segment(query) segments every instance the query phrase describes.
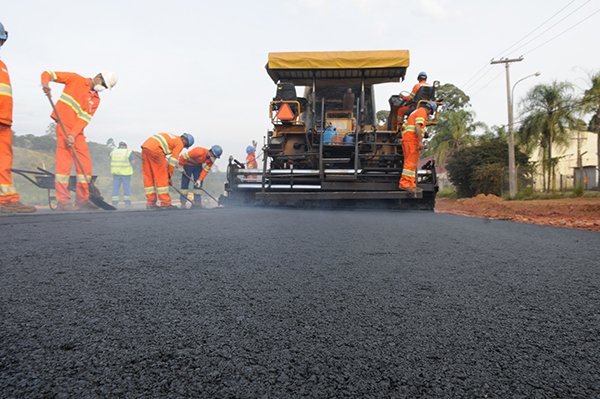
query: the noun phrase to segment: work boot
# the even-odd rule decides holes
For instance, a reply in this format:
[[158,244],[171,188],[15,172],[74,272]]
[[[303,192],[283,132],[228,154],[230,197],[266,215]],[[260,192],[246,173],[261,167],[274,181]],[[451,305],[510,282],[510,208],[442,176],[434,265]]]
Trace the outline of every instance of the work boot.
[[64,203],[66,204],[59,203],[57,206],[57,210],[60,211],[64,211],[69,212],[73,211],[77,211],[81,210],[77,206],[70,203]]
[[160,210],[160,207],[155,204],[149,205],[151,204],[147,204],[146,206],[146,210]]
[[179,208],[177,206],[173,205],[162,205],[159,207],[157,207],[161,210],[178,210]]
[[0,213],[32,213],[36,212],[36,208],[32,206],[28,206],[18,201],[12,203],[4,205],[0,205]]

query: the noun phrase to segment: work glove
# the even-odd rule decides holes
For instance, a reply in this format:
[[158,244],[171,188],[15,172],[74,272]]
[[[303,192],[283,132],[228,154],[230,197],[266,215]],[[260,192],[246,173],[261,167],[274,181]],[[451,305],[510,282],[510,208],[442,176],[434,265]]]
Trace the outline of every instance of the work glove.
[[202,188],[203,184],[203,181],[197,181],[194,183],[194,187],[197,188]]

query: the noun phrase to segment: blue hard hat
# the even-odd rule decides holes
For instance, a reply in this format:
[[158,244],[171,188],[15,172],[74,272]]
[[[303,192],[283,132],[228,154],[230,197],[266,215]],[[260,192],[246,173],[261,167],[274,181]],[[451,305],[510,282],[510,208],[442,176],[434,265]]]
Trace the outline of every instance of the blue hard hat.
[[194,138],[191,134],[187,133],[183,133],[181,136],[186,138],[188,144],[185,148],[190,147],[194,144]]
[[427,79],[427,73],[422,71],[422,72],[419,73],[417,79],[420,80],[423,78],[423,79]]
[[437,103],[433,101],[428,101],[427,103],[433,114],[437,109]]
[[213,145],[210,150],[216,157],[216,158],[220,158],[223,152],[222,147],[218,145]]
[[4,27],[2,23],[0,23],[0,40],[7,40],[8,36],[8,32],[4,29]]
[[255,151],[255,150],[254,146],[249,145],[248,147],[247,145],[246,152],[248,154],[249,154]]

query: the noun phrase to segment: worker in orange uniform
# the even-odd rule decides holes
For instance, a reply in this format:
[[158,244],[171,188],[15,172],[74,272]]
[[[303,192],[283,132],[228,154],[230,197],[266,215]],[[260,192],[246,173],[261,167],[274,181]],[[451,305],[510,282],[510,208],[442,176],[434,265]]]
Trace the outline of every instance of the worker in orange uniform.
[[[220,158],[223,152],[221,145],[214,145],[209,149],[201,147],[196,147],[188,151],[182,153],[179,157],[179,166],[183,167],[181,186],[182,193],[187,194],[189,188],[190,178],[194,180],[193,183],[195,189],[201,188],[205,179],[216,159]],[[194,189],[194,205],[201,206],[201,194]],[[181,200],[182,208],[186,200],[183,196]]]
[[[188,133],[184,133],[180,136],[167,133],[159,133],[147,139],[142,145],[142,169],[145,193],[147,201],[146,209],[176,209],[176,207],[172,206],[169,191],[169,186],[172,174],[178,163],[180,153],[184,148],[188,148],[194,143],[194,139],[192,135]],[[157,205],[157,198],[160,202],[160,206]]]
[[[13,161],[12,136],[12,116],[13,106],[12,91],[9,74],[6,66],[0,59],[0,213],[31,213],[36,211],[35,207],[25,205],[20,202],[20,198],[13,183],[11,170]],[[5,43],[8,37],[8,33],[0,22],[0,48]]]
[[427,85],[427,76],[426,72],[420,72],[417,78],[418,82],[414,85],[412,90],[409,95],[400,95],[404,101],[404,105],[398,108],[397,115],[397,121],[398,127],[401,127],[403,122],[404,116],[407,111],[415,106],[414,99],[421,86]]
[[[89,189],[86,179],[91,179],[92,169],[92,162],[84,133],[84,129],[90,122],[100,103],[99,93],[105,89],[111,89],[116,85],[118,78],[114,71],[104,70],[93,78],[86,78],[72,72],[62,72],[44,71],[41,76],[42,87],[45,94],[50,97],[51,93],[49,82],[65,84],[62,94],[56,103],[56,109],[58,116],[53,112],[50,117],[58,123],[59,116],[67,132],[63,132],[61,125],[57,123],[56,130],[56,168],[55,181],[56,197],[59,210],[97,209],[94,205],[89,202]],[[72,205],[68,188],[70,175],[73,162],[73,151],[76,153],[84,170],[75,161],[76,175],[76,199],[77,207]]]
[[[246,152],[247,154],[246,159],[246,163],[245,165],[246,169],[257,169],[258,167],[255,151],[256,153],[257,142],[253,140],[251,145],[246,147]],[[247,181],[257,181],[258,179],[257,175],[246,175]]]
[[423,136],[427,118],[437,110],[437,103],[430,101],[424,103],[409,115],[407,122],[402,132],[402,149],[404,158],[402,174],[399,183],[399,188],[415,193],[421,190],[416,187],[417,168],[420,152],[423,148]]

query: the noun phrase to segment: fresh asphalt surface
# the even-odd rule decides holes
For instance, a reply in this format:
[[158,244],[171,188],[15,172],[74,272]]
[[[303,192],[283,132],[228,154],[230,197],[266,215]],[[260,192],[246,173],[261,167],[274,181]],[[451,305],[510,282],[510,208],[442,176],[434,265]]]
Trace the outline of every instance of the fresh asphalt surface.
[[353,397],[600,398],[600,237],[598,233],[422,212],[354,211],[226,208],[194,211],[124,211],[0,217],[3,238],[0,265],[0,397],[191,397],[222,398]]

